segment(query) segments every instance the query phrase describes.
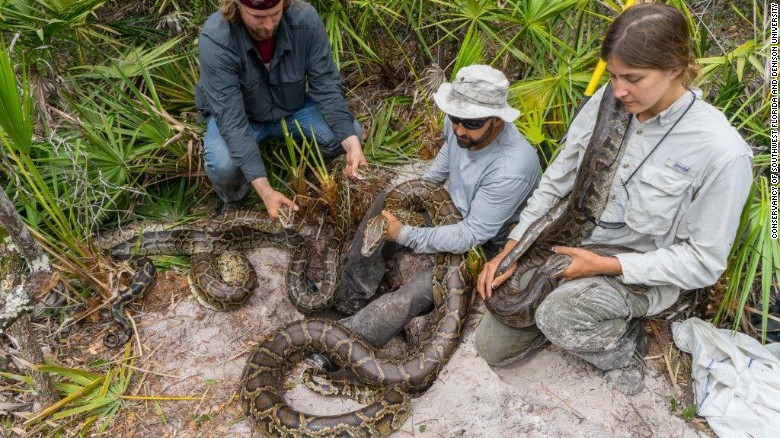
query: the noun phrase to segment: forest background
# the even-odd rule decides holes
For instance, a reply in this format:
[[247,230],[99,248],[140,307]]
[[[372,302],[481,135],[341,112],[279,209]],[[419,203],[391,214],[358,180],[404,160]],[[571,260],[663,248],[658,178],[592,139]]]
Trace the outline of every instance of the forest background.
[[[62,281],[32,315],[38,332],[56,334],[65,328],[87,322],[73,315],[89,315],[113,296],[107,281],[116,270],[114,262],[96,249],[94,238],[103,230],[137,220],[185,222],[211,213],[216,199],[202,170],[202,131],[194,105],[194,87],[198,78],[197,34],[206,17],[216,9],[216,0],[0,0],[0,183]],[[338,0],[310,1],[324,19],[336,63],[344,78],[348,102],[367,132],[366,158],[379,169],[433,157],[441,143],[442,117],[430,95],[443,82],[452,79],[460,66],[486,62],[505,72],[511,83],[510,104],[522,111],[516,125],[537,150],[545,167],[557,153],[598,59],[599,44],[606,26],[622,9],[622,3],[609,0]],[[721,282],[701,292],[695,314],[724,326],[764,339],[766,327],[773,319],[766,313],[777,298],[780,248],[770,236],[768,3],[748,0],[672,0],[667,2],[685,12],[702,70],[694,85],[702,89],[705,99],[720,109],[754,149],[754,186],[741,218],[739,234]],[[267,162],[274,187],[299,198],[309,219],[327,213],[327,192],[333,179],[310,143],[290,140],[268,145]],[[78,408],[49,410],[23,426],[39,433],[75,428],[88,431],[98,418],[109,418],[123,400],[105,398],[110,384]],[[92,377],[105,373],[56,366],[55,362],[40,370],[56,378],[59,396],[78,398],[97,388]],[[9,359],[0,354],[0,391],[24,398],[33,384]],[[162,256],[155,260],[160,269],[188,265],[188,259]],[[122,368],[107,372],[114,373],[110,387],[120,393],[132,383],[121,379]],[[0,421],[6,428],[19,424],[0,404]]]

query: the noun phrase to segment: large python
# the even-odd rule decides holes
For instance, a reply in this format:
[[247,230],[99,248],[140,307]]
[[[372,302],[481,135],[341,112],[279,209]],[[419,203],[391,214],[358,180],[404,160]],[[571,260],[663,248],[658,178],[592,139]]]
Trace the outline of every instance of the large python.
[[[568,256],[554,254],[551,249],[557,245],[578,246],[590,236],[595,226],[594,221],[601,217],[609,196],[609,189],[624,152],[623,139],[630,121],[630,115],[615,97],[611,83],[606,87],[602,97],[594,130],[585,152],[571,192],[531,225],[512,250],[502,259],[495,276],[503,275],[513,263],[519,262],[519,267],[510,279],[496,289],[491,298],[486,300],[486,306],[497,318],[507,325],[520,328],[527,327],[534,324],[534,314],[539,304],[560,282],[556,276],[567,267],[571,260]],[[625,249],[611,247],[586,247],[601,255],[612,255]],[[524,289],[519,286],[521,276],[533,269],[538,269]]]
[[157,255],[193,255],[193,271],[190,278],[194,292],[201,292],[199,298],[211,307],[220,310],[228,310],[238,307],[250,296],[255,284],[254,271],[245,269],[252,266],[242,257],[233,261],[239,272],[232,281],[224,282],[219,279],[216,266],[219,257],[233,251],[250,249],[263,243],[284,244],[299,244],[292,233],[284,233],[280,225],[272,221],[265,215],[247,211],[236,211],[213,218],[180,225],[153,223],[139,223],[104,236],[98,244],[103,247],[108,246],[110,255],[120,261],[129,261],[134,274],[130,285],[122,289],[112,304],[111,312],[113,319],[121,326],[122,332],[107,334],[103,343],[112,348],[123,345],[132,336],[132,329],[123,314],[125,305],[142,296],[154,280],[155,268],[148,256]]
[[[409,414],[409,396],[421,393],[432,384],[457,347],[472,300],[472,286],[467,276],[464,255],[439,253],[436,257],[432,278],[435,306],[426,337],[400,357],[390,357],[371,346],[337,322],[321,319],[309,319],[293,322],[269,335],[252,351],[243,371],[240,387],[240,397],[244,413],[253,419],[259,431],[268,436],[330,437],[335,436],[365,437],[386,435],[400,426]],[[381,392],[372,403],[357,411],[334,416],[316,416],[297,411],[285,402],[283,384],[285,376],[292,367],[312,352],[323,353],[362,383],[379,388]],[[388,194],[386,204],[396,204],[408,209],[425,209],[435,226],[460,222],[461,217],[444,188],[429,182],[414,180],[399,185]]]
[[[242,305],[251,295],[256,283],[255,271],[245,257],[235,251],[251,249],[267,244],[286,247],[291,250],[291,260],[286,276],[288,296],[297,309],[303,313],[312,313],[329,307],[337,297],[340,282],[341,258],[350,228],[349,187],[339,171],[333,181],[336,189],[331,209],[336,217],[324,258],[325,274],[319,289],[305,276],[308,270],[308,249],[304,239],[298,234],[286,229],[263,213],[244,211],[231,212],[212,218],[181,225],[139,224],[111,234],[99,243],[116,259],[129,261],[135,273],[130,286],[124,288],[112,304],[112,317],[121,328],[121,332],[107,334],[103,343],[113,348],[123,345],[132,336],[132,328],[123,314],[125,305],[142,296],[153,281],[155,269],[148,255],[192,255],[190,282],[193,293],[203,305],[216,310],[232,310]],[[233,274],[231,279],[220,278],[226,271]]]

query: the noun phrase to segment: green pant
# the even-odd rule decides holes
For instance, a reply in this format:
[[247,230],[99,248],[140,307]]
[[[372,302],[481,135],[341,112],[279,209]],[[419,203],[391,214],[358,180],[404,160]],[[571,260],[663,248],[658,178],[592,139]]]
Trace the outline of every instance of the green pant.
[[535,314],[536,326],[520,329],[505,325],[487,311],[477,327],[475,339],[478,354],[492,365],[504,365],[521,358],[547,341],[562,348],[604,370],[624,367],[628,365],[636,349],[640,326],[632,320],[646,314],[650,302],[644,294],[645,288],[621,284],[614,276],[596,276],[564,282],[544,299]]

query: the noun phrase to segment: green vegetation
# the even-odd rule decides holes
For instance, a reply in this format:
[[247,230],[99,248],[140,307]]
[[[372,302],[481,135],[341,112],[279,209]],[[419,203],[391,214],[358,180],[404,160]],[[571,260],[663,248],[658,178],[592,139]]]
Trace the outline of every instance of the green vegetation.
[[[82,437],[95,426],[94,432],[104,432],[125,402],[123,398],[130,384],[133,372],[132,368],[131,347],[129,343],[117,366],[109,366],[104,374],[53,364],[39,365],[34,368],[38,371],[59,377],[60,381],[55,385],[63,398],[25,421],[24,425],[31,434],[41,433],[50,436],[62,434],[74,427]],[[27,384],[31,383],[29,377],[0,372],[0,376]],[[105,364],[93,364],[97,369]],[[51,428],[51,424],[57,424],[56,428]]]
[[686,421],[690,422],[695,418],[697,411],[697,407],[695,403],[688,406],[685,406],[673,396],[669,396],[667,399],[669,403],[670,412],[679,416]]
[[[200,25],[216,7],[216,0],[151,0],[140,2],[97,0],[0,0],[0,184],[69,282],[78,302],[105,286],[105,262],[95,250],[91,239],[98,229],[140,218],[182,221],[194,218],[193,207],[215,201],[203,173],[201,139],[204,126],[195,119],[194,90],[198,75],[197,37]],[[510,103],[523,110],[517,124],[548,164],[561,147],[560,140],[570,122],[598,58],[598,48],[605,25],[621,10],[620,2],[587,0],[319,0],[311,2],[323,16],[336,59],[346,79],[347,97],[367,132],[366,157],[373,163],[387,165],[432,157],[440,140],[441,118],[429,95],[461,66],[477,62],[489,63],[506,72],[512,83]],[[695,85],[703,89],[706,99],[722,109],[756,151],[754,192],[743,213],[739,236],[723,281],[714,289],[716,320],[739,328],[747,306],[766,310],[780,273],[780,247],[769,235],[768,184],[769,109],[764,74],[767,50],[762,3],[738,0],[716,15],[709,2],[671,1],[689,16],[702,69]],[[101,430],[126,400],[115,397],[125,389],[131,372],[121,366],[100,375],[51,366],[45,370],[61,377],[64,393],[79,394],[80,402],[51,416],[39,427],[78,417],[79,430],[87,434],[99,415],[95,431]],[[317,200],[332,181],[311,144],[288,141],[270,146],[272,184],[290,194]],[[725,40],[716,36],[714,23],[726,16],[738,31]],[[201,425],[209,416],[198,416],[192,419]]]

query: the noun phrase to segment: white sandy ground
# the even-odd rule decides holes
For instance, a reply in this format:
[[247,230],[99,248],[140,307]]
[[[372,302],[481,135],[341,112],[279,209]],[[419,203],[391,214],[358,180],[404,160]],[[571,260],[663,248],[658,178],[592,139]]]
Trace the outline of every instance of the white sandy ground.
[[[460,346],[431,388],[420,397],[413,399],[411,416],[393,437],[709,437],[670,412],[668,396],[680,398],[661,375],[648,371],[643,392],[633,397],[626,397],[611,388],[601,372],[585,362],[550,346],[508,367],[491,368],[476,355],[473,342],[475,326],[485,307],[477,300]],[[285,323],[302,317],[287,300],[283,276],[290,258],[284,250],[265,248],[250,252],[250,258],[258,273],[258,291],[242,309],[227,313],[213,312],[200,306],[184,288],[181,280],[158,275],[158,282],[175,281],[166,288],[156,288],[146,300],[148,309],[135,315],[144,352],[134,365],[146,373],[139,395],[169,395],[197,397],[191,401],[142,402],[125,414],[115,432],[123,436],[158,437],[254,437],[249,420],[243,418],[236,394],[240,375],[251,348],[264,336]],[[287,396],[293,406],[314,413],[342,412],[360,406],[351,400],[327,399],[311,392],[293,379]],[[395,339],[395,348],[404,343]]]
[[[513,365],[493,369],[477,356],[474,346],[474,328],[484,307],[477,301],[461,345],[431,388],[412,402],[412,414],[401,429],[391,436],[450,437],[693,437],[700,435],[692,426],[670,413],[667,398],[675,393],[663,377],[649,372],[645,379],[645,390],[637,396],[627,397],[613,390],[600,371],[554,347],[548,347]],[[135,365],[148,372],[142,394],[189,396],[199,397],[194,402],[161,402],[161,412],[148,407],[145,413],[138,412],[125,436],[184,436],[253,437],[248,419],[242,419],[238,401],[233,398],[249,349],[264,336],[283,324],[302,317],[288,302],[284,289],[284,275],[289,256],[282,250],[265,249],[252,252],[251,259],[258,269],[260,289],[244,308],[228,313],[217,313],[203,308],[185,291],[170,299],[175,303],[160,312],[150,312],[137,316],[145,353]],[[357,408],[357,403],[323,398],[298,384],[287,395],[293,406],[314,413],[331,413]],[[403,343],[395,340],[395,348]]]
[[[647,373],[644,392],[634,397],[626,397],[613,390],[600,371],[554,347],[548,347],[521,361],[506,367],[492,369],[477,356],[473,345],[474,328],[483,310],[482,302],[477,302],[461,345],[430,389],[412,402],[412,415],[393,437],[685,437],[706,436],[670,412],[667,398],[675,394],[663,375]],[[146,353],[135,365],[147,371],[144,393],[203,397],[192,402],[161,403],[162,416],[152,408],[140,415],[128,436],[252,436],[249,420],[241,419],[239,402],[233,398],[249,348],[264,336],[284,323],[301,317],[285,297],[283,274],[288,258],[283,250],[265,249],[253,252],[251,259],[258,269],[260,290],[267,291],[251,298],[247,306],[231,313],[216,313],[203,308],[190,296],[182,294],[165,312],[141,314],[139,327]],[[287,395],[293,406],[314,413],[336,413],[360,406],[352,401],[327,399],[311,392],[299,383]]]

